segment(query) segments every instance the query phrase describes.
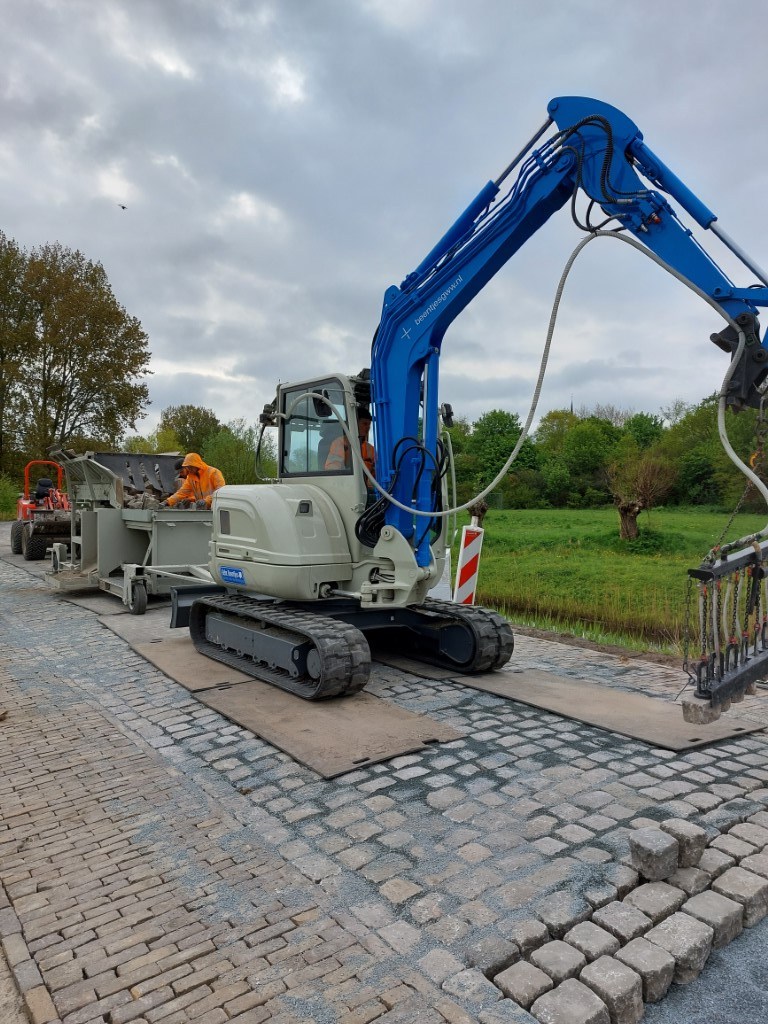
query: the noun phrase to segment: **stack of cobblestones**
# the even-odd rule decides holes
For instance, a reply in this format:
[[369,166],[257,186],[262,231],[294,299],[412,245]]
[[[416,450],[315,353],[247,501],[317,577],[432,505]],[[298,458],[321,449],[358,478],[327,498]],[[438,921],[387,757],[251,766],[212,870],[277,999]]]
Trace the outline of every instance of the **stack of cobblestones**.
[[686,985],[698,977],[713,949],[720,949],[739,936],[743,928],[755,926],[768,912],[768,811],[746,815],[752,806],[735,799],[719,818],[723,828],[699,826],[681,818],[649,823],[629,833],[630,860],[640,883],[617,899],[595,910],[568,892],[556,893],[538,906],[538,919],[519,923],[516,949],[505,968],[493,977],[493,982],[518,1009],[517,1021],[537,1020],[544,1024],[636,1024],[644,1015],[644,1003],[661,1001],[671,984]]

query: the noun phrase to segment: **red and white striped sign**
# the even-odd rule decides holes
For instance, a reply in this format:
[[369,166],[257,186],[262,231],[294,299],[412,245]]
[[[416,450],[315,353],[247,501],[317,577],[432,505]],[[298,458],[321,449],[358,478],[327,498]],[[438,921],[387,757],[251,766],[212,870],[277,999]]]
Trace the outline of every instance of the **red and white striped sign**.
[[461,546],[457,568],[453,602],[464,604],[474,604],[477,584],[480,555],[484,533],[483,528],[471,526],[464,526],[462,530]]

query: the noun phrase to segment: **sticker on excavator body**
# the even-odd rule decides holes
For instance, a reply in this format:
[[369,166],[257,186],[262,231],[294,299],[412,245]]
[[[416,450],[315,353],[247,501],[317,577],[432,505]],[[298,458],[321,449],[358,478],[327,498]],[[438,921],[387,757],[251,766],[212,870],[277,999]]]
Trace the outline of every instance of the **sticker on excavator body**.
[[225,584],[238,585],[245,585],[246,582],[244,573],[241,569],[233,567],[222,566],[219,571],[222,580]]

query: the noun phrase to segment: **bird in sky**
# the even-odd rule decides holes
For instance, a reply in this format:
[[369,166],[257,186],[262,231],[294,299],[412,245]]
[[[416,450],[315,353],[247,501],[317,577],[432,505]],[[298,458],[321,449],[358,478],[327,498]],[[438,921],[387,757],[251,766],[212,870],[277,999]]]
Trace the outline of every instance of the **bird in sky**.
[[118,203],[118,205],[122,210],[126,210],[127,208],[126,206],[120,203]]

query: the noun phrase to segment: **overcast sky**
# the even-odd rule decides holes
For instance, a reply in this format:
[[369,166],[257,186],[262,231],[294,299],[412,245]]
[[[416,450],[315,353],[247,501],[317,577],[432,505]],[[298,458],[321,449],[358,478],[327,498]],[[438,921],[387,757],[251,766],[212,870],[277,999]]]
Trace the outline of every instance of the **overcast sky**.
[[[765,130],[765,56],[768,39],[768,5],[761,0],[650,0],[634,5],[585,0],[11,0],[0,0],[0,229],[27,248],[56,240],[103,263],[117,298],[148,332],[152,354],[148,416],[136,426],[146,434],[165,406],[190,402],[211,408],[224,422],[240,416],[254,422],[278,381],[366,367],[385,289],[413,269],[489,178],[495,178],[544,120],[552,96],[588,95],[616,105],[639,125],[647,142],[716,213],[721,224],[759,264],[768,265],[768,134]],[[677,399],[694,402],[720,388],[726,357],[707,340],[722,325],[711,309],[630,248],[599,240],[588,247],[569,278],[539,410],[604,403],[655,413]],[[558,278],[580,235],[565,209],[540,230],[453,324],[443,345],[441,398],[471,420],[496,407],[526,416]],[[735,265],[709,232],[703,244],[730,273]],[[750,273],[737,271],[738,285],[754,283]]]

